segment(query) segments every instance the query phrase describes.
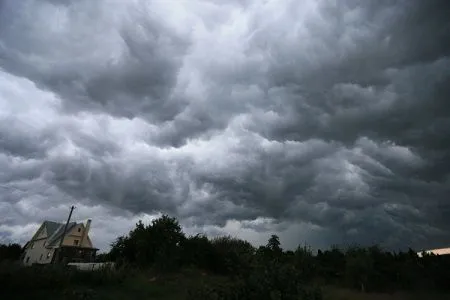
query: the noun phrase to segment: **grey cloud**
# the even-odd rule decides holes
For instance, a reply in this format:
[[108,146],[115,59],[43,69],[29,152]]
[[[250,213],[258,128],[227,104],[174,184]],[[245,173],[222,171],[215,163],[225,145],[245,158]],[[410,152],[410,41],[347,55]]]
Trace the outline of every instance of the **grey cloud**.
[[[24,1],[21,5],[8,1],[3,11],[2,50],[4,58],[4,67],[13,73],[29,77],[40,85],[57,93],[69,101],[63,102],[69,110],[104,110],[114,115],[130,117],[143,115],[157,122],[173,118],[181,108],[176,106],[178,99],[170,99],[170,93],[176,82],[177,71],[181,65],[181,56],[186,51],[189,41],[179,36],[158,17],[144,3],[134,8],[119,5],[109,8],[108,3],[99,2],[94,4],[89,1],[82,1],[63,8],[55,7],[53,1],[46,5],[35,1]],[[48,14],[55,15],[53,22],[46,19]],[[31,16],[23,12],[36,10]]]
[[45,152],[52,144],[56,145],[57,141],[52,139],[52,136],[46,136],[46,132],[41,135],[43,136],[35,136],[28,133],[24,129],[22,124],[16,120],[10,120],[6,119],[1,121],[0,128],[2,131],[0,135],[0,147],[3,153],[15,156],[20,156],[28,158],[34,157],[41,158],[45,156]]
[[[162,211],[177,216],[189,229],[215,234],[227,232],[238,234],[260,244],[272,232],[277,232],[290,246],[305,241],[321,247],[336,243],[379,243],[390,248],[444,246],[450,225],[445,216],[450,207],[446,200],[450,187],[448,168],[450,161],[448,146],[450,111],[448,104],[450,71],[449,6],[446,1],[339,1],[334,4],[326,1],[230,1],[226,3],[193,1],[188,8],[182,1],[169,10],[165,3],[139,1],[110,4],[103,1],[3,1],[0,13],[0,75],[4,82],[0,87],[0,181],[4,187],[0,217],[8,215],[4,231],[12,237],[14,229],[60,213],[73,201],[85,208],[82,216],[88,218],[88,207],[97,207],[101,225],[96,229],[113,238],[106,221],[110,215],[118,220],[117,233],[128,227],[143,213],[154,215]],[[25,213],[24,204],[36,214]]]

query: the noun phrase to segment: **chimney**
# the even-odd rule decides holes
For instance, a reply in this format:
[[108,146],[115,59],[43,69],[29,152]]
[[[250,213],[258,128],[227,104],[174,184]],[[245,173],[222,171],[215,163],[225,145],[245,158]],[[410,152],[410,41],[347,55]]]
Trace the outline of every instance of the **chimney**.
[[92,223],[91,219],[88,219],[86,223],[85,228],[83,232],[82,238],[81,239],[80,246],[83,246],[84,244],[85,238],[86,240],[90,229],[91,221]]

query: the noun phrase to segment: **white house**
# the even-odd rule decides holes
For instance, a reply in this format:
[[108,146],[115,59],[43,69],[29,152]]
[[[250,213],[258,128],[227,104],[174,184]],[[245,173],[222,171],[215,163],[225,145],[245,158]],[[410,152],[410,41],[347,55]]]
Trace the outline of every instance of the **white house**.
[[[44,221],[28,243],[27,242],[24,248],[23,261],[24,265],[41,264],[46,264],[58,262],[90,262],[94,260],[97,249],[93,247],[89,234],[91,220],[88,220],[86,224],[73,222],[68,224],[65,234],[63,235],[65,224],[49,221]],[[62,238],[61,247],[59,246]]]

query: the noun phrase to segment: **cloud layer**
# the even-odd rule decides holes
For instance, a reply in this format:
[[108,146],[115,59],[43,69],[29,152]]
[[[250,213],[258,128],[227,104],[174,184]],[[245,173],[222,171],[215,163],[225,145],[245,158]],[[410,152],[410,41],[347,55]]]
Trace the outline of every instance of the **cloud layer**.
[[227,233],[248,239],[256,244],[264,242],[271,233],[279,234],[287,248],[306,242],[315,247],[326,247],[332,244],[377,243],[389,248],[448,246],[450,229],[448,196],[450,191],[450,87],[450,7],[446,1],[297,1],[255,1],[251,0],[219,1],[137,1],[3,0],[0,5],[0,241],[26,241],[43,219],[64,220],[70,204],[77,204],[76,219],[93,218],[93,238],[103,250],[115,236],[125,232],[140,218],[148,220],[162,212],[177,216],[188,232],[204,232],[211,235]]

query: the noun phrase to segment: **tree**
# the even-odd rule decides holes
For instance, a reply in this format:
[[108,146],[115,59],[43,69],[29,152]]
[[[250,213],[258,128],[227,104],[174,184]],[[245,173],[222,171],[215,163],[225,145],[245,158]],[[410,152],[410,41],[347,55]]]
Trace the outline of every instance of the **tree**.
[[276,252],[278,253],[282,251],[281,246],[280,248],[281,242],[280,244],[279,237],[276,235],[271,235],[270,239],[268,241],[267,248],[274,252]]
[[298,274],[304,281],[311,281],[316,274],[316,260],[310,248],[306,246],[298,246],[293,256],[293,262],[295,267],[297,268]]
[[178,222],[175,218],[171,218],[164,214],[162,217],[154,220],[148,225],[144,225],[142,221],[138,222],[133,230],[131,230],[127,236],[121,236],[113,243],[110,253],[111,258],[120,261],[125,261],[141,267],[146,267],[153,266],[162,269],[168,269],[176,267],[180,262],[181,244],[185,237]]
[[248,272],[251,267],[252,261],[255,251],[254,247],[248,242],[240,239],[229,237],[231,236],[226,236],[213,239],[212,244],[218,257],[217,260],[217,269],[220,273],[237,275]]
[[182,261],[183,265],[194,266],[199,267],[203,269],[216,270],[217,268],[217,262],[218,256],[212,244],[209,240],[205,235],[197,234],[198,235],[187,237],[189,238],[184,239],[181,245],[182,251]]
[[373,261],[372,257],[367,249],[356,247],[352,247],[347,251],[346,256],[346,266],[345,270],[347,279],[352,287],[359,288],[362,292],[366,291],[368,283],[373,271]]

